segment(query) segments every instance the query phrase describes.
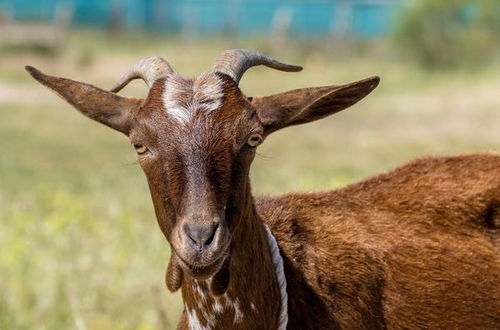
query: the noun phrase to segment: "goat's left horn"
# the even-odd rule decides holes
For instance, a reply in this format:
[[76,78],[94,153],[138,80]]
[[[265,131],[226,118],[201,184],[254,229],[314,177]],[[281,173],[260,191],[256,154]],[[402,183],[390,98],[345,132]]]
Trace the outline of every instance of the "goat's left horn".
[[227,50],[221,53],[217,58],[212,68],[213,71],[222,73],[228,75],[238,84],[243,74],[251,67],[259,65],[262,65],[282,71],[293,72],[301,71],[303,67],[294,65],[283,63],[256,51],[241,49],[236,49],[232,50]]
[[152,57],[147,57],[140,60],[129,69],[122,77],[110,90],[115,93],[119,91],[124,87],[131,81],[135,79],[143,79],[150,89],[153,83],[159,79],[164,78],[173,73],[173,69],[170,66],[166,60],[158,56],[150,56]]

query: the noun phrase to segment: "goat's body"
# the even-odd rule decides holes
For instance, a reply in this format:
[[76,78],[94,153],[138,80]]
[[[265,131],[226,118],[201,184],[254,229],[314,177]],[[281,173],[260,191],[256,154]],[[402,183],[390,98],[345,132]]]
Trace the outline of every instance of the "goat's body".
[[391,172],[335,191],[307,194],[291,194],[275,198],[262,198],[257,200],[257,209],[263,221],[269,224],[280,245],[285,263],[289,297],[289,328],[297,329],[318,328],[419,328],[436,329],[455,328],[498,329],[500,325],[500,256],[499,252],[500,196],[500,155],[492,153],[440,158],[430,158],[414,161]]
[[[417,160],[390,173],[335,191],[311,194],[292,194],[277,198],[258,199],[256,204],[251,194],[248,174],[258,146],[271,132],[287,127],[314,121],[348,108],[368,95],[379,83],[378,76],[345,85],[304,88],[262,97],[245,97],[238,85],[242,74],[250,67],[261,64],[284,71],[298,71],[301,67],[285,64],[254,51],[230,49],[219,56],[210,70],[193,81],[182,78],[160,57],[145,58],[136,63],[110,92],[82,82],[46,75],[32,67],[26,67],[31,75],[87,116],[129,136],[148,181],[158,223],[173,250],[165,278],[170,291],[182,290],[185,310],[179,323],[179,329],[273,329],[278,328],[282,297],[262,220],[269,225],[280,245],[288,284],[288,329],[344,329],[409,328],[442,329],[454,328],[500,329],[500,258],[498,253],[500,218],[500,153]],[[140,77],[151,87],[145,99],[123,97],[115,94],[131,80]]]

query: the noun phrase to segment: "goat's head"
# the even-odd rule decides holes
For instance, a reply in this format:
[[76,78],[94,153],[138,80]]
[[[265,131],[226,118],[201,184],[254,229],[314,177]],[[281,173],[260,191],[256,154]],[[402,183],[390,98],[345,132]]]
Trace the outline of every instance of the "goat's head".
[[[158,57],[145,58],[132,67],[110,92],[84,83],[46,75],[31,67],[26,68],[34,78],[51,89],[85,115],[127,135],[138,154],[139,162],[147,177],[158,221],[163,232],[171,244],[182,269],[198,279],[213,275],[228,256],[232,233],[238,224],[238,217],[248,200],[248,171],[257,147],[268,134],[284,127],[303,123],[322,118],[351,106],[372,91],[379,82],[378,76],[346,85],[299,89],[270,96],[250,98],[245,97],[238,87],[238,82],[245,71],[252,66],[261,65],[284,71],[300,71],[301,67],[285,64],[253,51],[231,50],[222,53],[210,70],[193,80],[188,80],[175,73],[166,61]],[[127,98],[115,94],[135,78],[142,78],[150,87],[148,96],[144,99]],[[173,284],[169,288],[174,289],[179,285]]]

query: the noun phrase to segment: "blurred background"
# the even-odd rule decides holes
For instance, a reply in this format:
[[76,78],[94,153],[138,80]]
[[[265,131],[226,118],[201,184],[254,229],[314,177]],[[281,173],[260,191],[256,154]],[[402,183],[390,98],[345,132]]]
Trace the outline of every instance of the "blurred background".
[[[48,73],[76,79],[108,89],[139,57],[161,55],[185,76],[194,76],[209,68],[217,54],[227,48],[249,48],[259,50],[284,61],[305,66],[302,73],[285,73],[263,68],[250,69],[240,84],[246,95],[264,95],[300,87],[347,83],[373,75],[382,76],[379,88],[357,106],[327,119],[273,134],[260,149],[251,174],[255,194],[282,193],[294,190],[320,190],[336,188],[391,169],[415,157],[500,149],[500,2],[496,0],[189,0],[78,0],[70,1],[0,0],[0,329],[174,329],[181,309],[180,296],[167,293],[163,279],[170,251],[156,223],[145,179],[135,159],[135,153],[124,136],[85,118],[24,73],[24,65],[31,64]],[[141,97],[148,91],[143,83],[136,80],[123,94]]]

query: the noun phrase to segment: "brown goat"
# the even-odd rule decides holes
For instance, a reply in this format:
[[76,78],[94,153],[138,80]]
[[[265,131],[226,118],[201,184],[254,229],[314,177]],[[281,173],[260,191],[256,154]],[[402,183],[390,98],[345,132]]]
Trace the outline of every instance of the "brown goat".
[[[237,85],[242,75],[251,66],[262,64],[283,71],[299,71],[300,67],[284,64],[253,51],[233,50],[222,53],[212,68],[194,80],[184,79],[173,71],[165,60],[157,57],[143,59],[134,66],[110,92],[79,82],[46,75],[31,67],[26,67],[34,78],[54,91],[84,114],[129,136],[138,154],[140,164],[147,177],[158,222],[171,246],[172,254],[166,276],[167,286],[172,292],[181,288],[185,306],[178,329],[452,329],[500,329],[500,257],[499,253],[500,201],[500,154],[488,153],[416,160],[393,171],[335,191],[253,199],[249,181],[249,169],[257,147],[268,134],[278,129],[319,119],[349,107],[371,92],[379,84],[377,76],[347,85],[299,89],[271,96],[250,98],[244,96]],[[149,95],[143,100],[122,97],[115,94],[134,78],[143,78],[150,87]]]

